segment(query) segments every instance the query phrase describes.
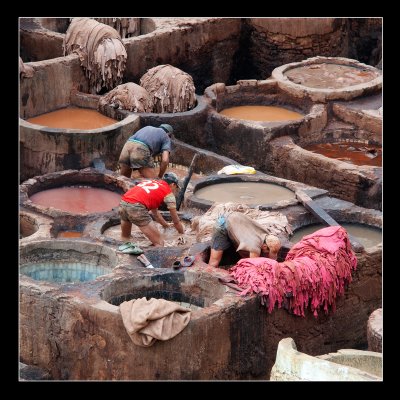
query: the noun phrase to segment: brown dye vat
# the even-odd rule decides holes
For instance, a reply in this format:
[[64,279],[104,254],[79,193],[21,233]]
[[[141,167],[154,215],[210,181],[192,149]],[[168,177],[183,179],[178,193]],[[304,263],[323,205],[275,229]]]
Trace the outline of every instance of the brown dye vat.
[[114,207],[118,206],[121,198],[120,194],[104,189],[88,187],[60,187],[41,191],[30,196],[31,201],[39,205],[46,207],[52,207],[64,211],[77,214],[81,214],[110,211]]
[[282,107],[270,106],[238,106],[225,109],[219,112],[221,114],[231,118],[239,119],[243,120],[266,121],[274,121],[297,120],[304,118],[302,114],[292,111]]
[[107,117],[95,110],[79,108],[77,107],[68,107],[60,110],[46,113],[26,120],[31,123],[53,128],[76,129],[86,130],[95,129],[114,124],[119,121]]
[[[196,243],[196,232],[192,230],[190,226],[190,222],[185,221],[181,221],[184,227],[184,233],[182,234],[178,233],[174,227],[164,228],[160,225],[156,223],[157,229],[162,233],[164,240],[164,246],[167,247],[179,246],[183,245],[188,247],[195,243]],[[131,233],[132,238],[131,241],[135,242],[142,248],[146,248],[152,246],[152,244],[144,234],[140,230],[136,225],[132,224],[132,228]],[[121,228],[120,224],[109,227],[102,234],[108,237],[120,241],[121,239]]]
[[303,147],[305,149],[323,155],[327,157],[336,159],[360,166],[364,165],[380,167],[382,166],[382,150],[381,146],[370,145],[357,142],[340,142],[336,143],[325,143],[315,144]]
[[199,198],[215,202],[230,202],[250,204],[259,204],[274,203],[283,200],[291,200],[296,198],[294,192],[284,187],[274,184],[255,182],[230,182],[228,183],[221,183],[207,186],[197,190],[194,195]]
[[61,231],[57,234],[57,238],[71,238],[82,237],[82,232],[72,231]]
[[[372,247],[382,242],[382,233],[381,229],[360,224],[344,223],[340,224],[349,234],[353,236],[366,248]],[[293,236],[290,237],[290,240],[293,244],[299,242],[303,237],[328,226],[321,224],[315,224],[300,228],[294,232]]]
[[287,78],[295,83],[314,88],[336,89],[356,85],[373,80],[380,75],[376,72],[362,69],[346,65],[333,64],[329,63],[322,63],[303,66],[286,71],[284,74]]

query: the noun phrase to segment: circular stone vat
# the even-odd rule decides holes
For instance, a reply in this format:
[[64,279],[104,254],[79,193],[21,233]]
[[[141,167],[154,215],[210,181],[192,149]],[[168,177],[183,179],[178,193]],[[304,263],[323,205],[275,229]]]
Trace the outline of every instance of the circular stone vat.
[[312,100],[318,102],[323,102],[340,99],[347,100],[380,90],[382,86],[382,71],[374,67],[361,63],[356,60],[337,57],[313,57],[300,62],[296,62],[284,65],[274,69],[271,76],[277,81],[279,87],[289,93],[298,97],[308,97]]
[[197,183],[194,188],[193,194],[187,198],[187,207],[194,207],[206,210],[212,206],[215,202],[225,203],[226,202],[243,203],[252,206],[262,206],[263,209],[284,207],[297,203],[294,186],[289,188],[287,182],[281,182],[277,179],[264,177],[247,176],[243,177],[235,176],[221,177],[211,176],[206,179]]
[[[269,142],[272,138],[288,134],[298,135],[304,131],[313,132],[323,127],[326,123],[327,115],[325,105],[315,104],[308,100],[300,101],[296,98],[285,93],[277,87],[276,82],[272,80],[260,81],[248,80],[246,81],[238,81],[238,85],[228,86],[220,83],[212,85],[205,90],[205,97],[210,104],[210,108],[207,120],[206,130],[212,138],[212,143],[217,153],[223,154],[241,164],[251,166],[266,173],[268,165],[265,161],[269,151]],[[270,116],[264,116],[267,110]],[[259,113],[261,109],[264,113]],[[252,113],[256,111],[256,116]]]
[[60,283],[73,282],[84,282],[93,280],[99,276],[107,274],[111,272],[113,267],[117,265],[117,257],[113,251],[103,246],[91,243],[86,241],[46,240],[47,241],[34,241],[20,247],[20,273],[36,280]]
[[[90,168],[78,171],[70,170],[41,176],[37,179],[33,178],[20,185],[20,197],[21,205],[32,210],[55,217],[70,215],[85,216],[103,214],[111,211],[118,206],[122,194],[126,192],[132,185],[131,181],[114,173],[103,173],[93,168]],[[74,222],[78,225],[78,221]]]
[[240,106],[227,108],[220,111],[219,114],[226,116],[230,118],[243,120],[262,121],[282,121],[297,120],[302,119],[304,115],[297,112],[292,111],[283,107],[269,106],[250,105],[248,106]]
[[320,154],[326,157],[342,161],[359,166],[365,166],[382,167],[382,146],[375,144],[376,145],[369,144],[364,141],[355,141],[344,141],[310,144],[303,147],[305,150]]
[[312,356],[298,351],[295,343],[293,339],[289,337],[281,340],[278,345],[275,363],[272,369],[270,380],[273,381],[378,381],[382,380],[382,354],[368,351],[349,349],[341,349],[334,353],[325,354],[318,356]]
[[115,192],[105,189],[79,185],[80,186],[66,186],[50,189],[40,191],[30,196],[30,200],[38,206],[42,206],[46,208],[50,207],[73,214],[83,214],[103,212],[109,211],[118,206],[121,198],[121,195]]
[[[377,139],[376,135],[370,135],[367,131],[355,129],[328,129],[313,135],[308,134],[296,140],[289,136],[281,137],[270,141],[270,150],[267,157],[271,168],[271,173],[284,178],[301,182],[328,190],[331,195],[363,207],[381,209],[382,205],[382,138]],[[318,150],[326,154],[317,154]],[[322,151],[317,147],[324,147]]]
[[[120,121],[116,121],[103,115],[92,109],[84,109],[80,108],[79,113],[95,113],[95,116],[85,117],[78,122],[82,128],[58,128],[42,125],[41,123],[51,124],[47,118],[54,116],[53,112],[39,116],[33,115],[33,122],[37,118],[42,122],[38,124],[20,118],[21,182],[34,176],[69,169],[80,169],[92,166],[95,159],[101,159],[104,163],[106,168],[112,170],[116,169],[120,152],[127,139],[131,136],[132,132],[138,130],[140,122],[138,117],[130,114]],[[108,120],[107,126],[92,128],[92,122],[100,118]],[[54,111],[59,127],[61,122],[57,114],[68,113],[76,108]],[[70,118],[67,126],[73,126],[74,121]],[[47,122],[43,122],[42,118],[46,118]]]
[[96,110],[70,106],[71,107],[64,108],[27,119],[26,121],[32,124],[41,125],[46,127],[62,129],[67,129],[88,130],[102,128],[119,122],[102,114]]
[[[364,224],[360,224],[341,222],[338,221],[343,228],[345,228],[349,235],[350,235],[355,239],[365,248],[370,248],[382,243],[382,232],[381,228]],[[320,229],[327,227],[327,225],[321,224],[312,224],[296,229],[293,234],[289,239],[291,242],[296,243],[300,241],[303,237],[312,233]]]

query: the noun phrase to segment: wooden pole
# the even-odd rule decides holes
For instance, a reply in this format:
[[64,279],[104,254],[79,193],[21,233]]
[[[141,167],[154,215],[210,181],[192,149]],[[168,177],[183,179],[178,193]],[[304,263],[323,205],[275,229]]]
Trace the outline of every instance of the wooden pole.
[[184,179],[181,190],[180,191],[177,196],[176,201],[177,210],[179,210],[184,198],[184,194],[185,192],[193,172],[194,165],[197,158],[199,154],[197,153],[196,153],[193,158],[189,167],[188,174]]

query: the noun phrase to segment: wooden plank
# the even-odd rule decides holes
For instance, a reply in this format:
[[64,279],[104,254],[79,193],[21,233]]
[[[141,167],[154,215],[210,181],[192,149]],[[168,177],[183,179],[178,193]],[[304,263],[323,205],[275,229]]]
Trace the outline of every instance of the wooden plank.
[[333,226],[340,226],[340,224],[336,221],[323,209],[318,205],[303,191],[299,190],[300,191],[296,191],[296,196],[299,201],[303,204],[305,208],[309,211],[320,221],[328,225]]

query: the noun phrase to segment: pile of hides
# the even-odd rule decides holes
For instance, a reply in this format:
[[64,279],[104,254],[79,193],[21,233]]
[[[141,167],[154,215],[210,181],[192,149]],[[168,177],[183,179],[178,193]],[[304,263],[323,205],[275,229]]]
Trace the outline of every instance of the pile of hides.
[[148,347],[152,345],[158,340],[169,340],[177,335],[187,326],[190,321],[192,311],[173,302],[162,299],[158,299],[152,298],[148,300],[144,297],[141,298],[123,302],[119,306],[124,325],[133,343],[139,346]]
[[196,237],[197,241],[204,242],[211,240],[214,225],[218,217],[233,211],[241,212],[249,217],[268,230],[270,234],[277,236],[289,236],[292,232],[286,216],[278,212],[272,211],[259,211],[261,210],[251,208],[245,204],[228,202],[219,204],[215,203],[204,215],[195,217],[192,220],[191,228],[197,232]]
[[129,37],[140,36],[140,24],[141,18],[122,18],[116,17],[114,18],[93,18],[99,22],[108,25],[114,28],[119,34],[122,39]]
[[330,305],[334,313],[336,309],[335,301],[336,297],[344,294],[345,286],[352,281],[351,271],[356,269],[357,259],[352,249],[346,230],[339,226],[329,226],[306,236],[289,251],[284,262],[278,262],[274,260],[260,257],[242,259],[233,267],[229,271],[238,286],[244,289],[240,294],[245,295],[251,293],[257,293],[261,298],[261,303],[267,306],[270,314],[277,303],[279,309],[283,304],[291,313],[305,317],[304,311],[309,305],[316,318],[318,314],[318,310],[322,307],[327,314]]
[[125,48],[117,31],[109,26],[98,22],[93,19],[85,18],[74,18],[71,23],[66,33],[64,40],[64,55],[74,53],[78,54],[83,68],[89,80],[89,87],[92,94],[99,93],[102,88],[111,89],[121,83],[125,67],[127,56]]
[[34,74],[34,70],[31,66],[27,65],[26,66],[20,56],[19,59],[19,69],[20,77],[22,78],[26,77],[27,78],[31,78]]
[[194,83],[192,77],[188,74],[179,69],[167,64],[168,65],[160,65],[150,69],[140,78],[140,86],[144,87],[153,98],[154,106],[153,112],[158,113],[167,113],[184,112],[194,108],[196,104],[195,89]]
[[153,108],[153,103],[152,98],[146,90],[140,86],[131,82],[125,84],[119,85],[105,95],[100,98],[99,103],[99,110],[102,111],[105,105],[109,105],[114,108],[118,108],[124,110],[136,112],[152,112]]

